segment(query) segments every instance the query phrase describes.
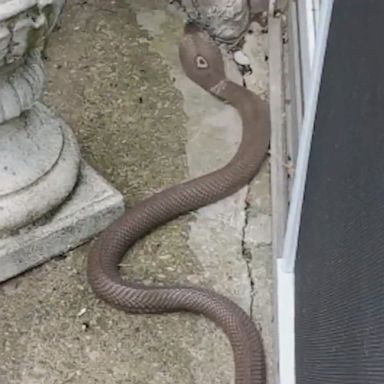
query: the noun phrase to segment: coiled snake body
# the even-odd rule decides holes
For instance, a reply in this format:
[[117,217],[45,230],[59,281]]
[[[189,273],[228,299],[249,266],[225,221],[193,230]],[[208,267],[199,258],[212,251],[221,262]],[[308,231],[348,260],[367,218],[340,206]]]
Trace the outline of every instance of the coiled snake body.
[[237,152],[230,162],[221,169],[162,191],[140,202],[109,226],[94,244],[89,255],[87,269],[89,282],[96,295],[110,304],[129,313],[139,314],[144,313],[158,314],[179,311],[188,311],[203,315],[216,323],[225,332],[232,346],[235,363],[235,384],[265,384],[264,355],[261,340],[255,325],[247,314],[233,302],[227,298],[209,290],[184,286],[150,287],[124,281],[119,274],[118,265],[127,251],[136,241],[155,228],[183,214],[215,202],[232,194],[248,183],[257,174],[268,150],[270,136],[268,115],[265,103],[255,94],[227,79],[225,73],[223,60],[219,49],[206,33],[194,24],[187,23],[179,48],[180,61],[187,76],[211,94],[233,106],[241,116],[243,127],[242,139]]

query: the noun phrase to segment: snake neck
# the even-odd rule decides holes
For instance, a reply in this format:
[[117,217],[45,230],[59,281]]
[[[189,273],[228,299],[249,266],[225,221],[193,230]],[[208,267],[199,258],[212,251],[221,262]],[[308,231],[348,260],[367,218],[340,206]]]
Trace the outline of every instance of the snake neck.
[[246,88],[237,84],[230,80],[225,78],[220,81],[215,85],[208,90],[213,95],[235,107],[239,112],[242,111],[245,104],[254,103],[257,96]]
[[243,139],[248,141],[248,136],[257,140],[258,144],[257,148],[261,149],[268,145],[270,133],[270,125],[268,107],[267,103],[261,99],[262,98],[248,89],[235,83],[228,79],[223,79],[210,89],[209,92],[213,95],[229,104],[237,110],[241,117],[243,125]]

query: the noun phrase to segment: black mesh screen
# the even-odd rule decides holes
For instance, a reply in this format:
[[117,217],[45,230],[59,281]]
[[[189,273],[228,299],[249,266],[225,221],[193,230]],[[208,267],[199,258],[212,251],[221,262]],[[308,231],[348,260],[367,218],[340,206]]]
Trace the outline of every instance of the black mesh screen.
[[297,384],[384,384],[384,0],[335,0],[330,29],[317,111],[302,214],[296,266],[295,298],[296,302],[296,364]]

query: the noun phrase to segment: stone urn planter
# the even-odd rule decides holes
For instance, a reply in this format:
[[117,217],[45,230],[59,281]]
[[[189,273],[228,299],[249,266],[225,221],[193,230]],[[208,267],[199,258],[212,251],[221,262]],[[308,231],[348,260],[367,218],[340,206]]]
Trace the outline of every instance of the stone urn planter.
[[209,33],[213,37],[218,41],[231,44],[237,41],[244,34],[248,27],[252,15],[256,15],[268,11],[269,0],[179,0],[179,2],[184,8],[189,18],[204,27]]
[[55,115],[39,101],[44,89],[46,77],[41,53],[64,7],[65,0],[0,0],[0,221],[0,282],[71,248],[78,245],[102,229],[123,210],[122,197],[81,160],[79,148],[71,130],[63,120]]

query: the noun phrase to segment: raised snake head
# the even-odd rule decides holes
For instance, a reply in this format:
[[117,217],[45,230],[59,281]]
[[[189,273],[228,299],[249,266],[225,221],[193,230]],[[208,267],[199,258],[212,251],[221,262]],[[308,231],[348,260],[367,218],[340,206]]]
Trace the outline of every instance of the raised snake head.
[[184,35],[181,40],[179,47],[179,55],[182,66],[186,75],[193,81],[209,92],[214,87],[226,78],[223,59],[219,48],[207,33],[195,24],[191,23],[187,23],[184,29]]

